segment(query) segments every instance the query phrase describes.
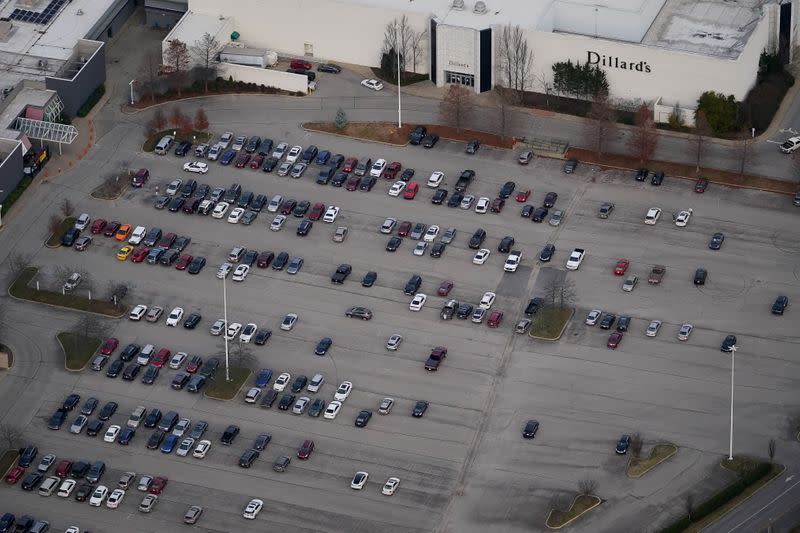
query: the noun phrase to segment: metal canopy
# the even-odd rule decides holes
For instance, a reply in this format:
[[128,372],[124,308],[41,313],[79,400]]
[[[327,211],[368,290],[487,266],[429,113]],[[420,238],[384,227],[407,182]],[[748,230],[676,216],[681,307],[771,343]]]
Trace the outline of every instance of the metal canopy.
[[18,117],[12,128],[23,133],[29,138],[44,141],[54,142],[59,144],[59,152],[61,152],[61,145],[65,143],[70,144],[78,137],[78,131],[74,126],[70,125],[53,122],[30,119],[22,117]]

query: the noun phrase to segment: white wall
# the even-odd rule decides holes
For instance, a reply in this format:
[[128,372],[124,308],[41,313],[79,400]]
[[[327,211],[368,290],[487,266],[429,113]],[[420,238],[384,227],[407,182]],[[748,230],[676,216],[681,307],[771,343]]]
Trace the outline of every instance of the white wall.
[[[428,16],[417,13],[383,9],[332,0],[296,0],[288,1],[236,0],[234,8],[228,3],[217,0],[190,0],[190,9],[197,12],[233,17],[235,21],[232,30],[239,31],[242,40],[251,46],[274,50],[282,55],[304,57],[307,43],[313,47],[313,59],[323,61],[327,60],[375,67],[380,66],[380,54],[386,25],[405,14],[410,25],[417,31],[429,29]],[[417,64],[417,72],[428,72],[428,41]],[[410,56],[406,59],[407,68],[411,69],[412,61]]]
[[307,93],[308,85],[308,80],[307,76],[285,72],[280,70],[267,69],[228,63],[219,63],[219,73],[218,75],[226,79],[230,76],[235,80],[250,83],[274,87],[289,91]]
[[475,75],[475,88],[480,87],[479,70],[479,31],[473,29],[439,24],[436,29],[437,37],[437,86],[445,86],[445,71],[449,71]]
[[666,0],[631,0],[624,3],[623,9],[592,2],[559,0],[550,6],[553,12],[552,27],[548,28],[540,25],[539,29],[551,29],[555,31],[588,35],[634,42],[640,42],[650,26],[650,22],[654,19],[664,4]]

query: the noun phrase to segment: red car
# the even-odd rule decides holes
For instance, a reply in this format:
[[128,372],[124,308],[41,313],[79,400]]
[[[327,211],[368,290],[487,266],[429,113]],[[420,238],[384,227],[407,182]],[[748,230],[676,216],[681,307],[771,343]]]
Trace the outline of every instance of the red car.
[[69,460],[61,460],[57,465],[55,472],[55,476],[64,479],[70,474],[73,462]]
[[619,345],[623,337],[623,333],[619,332],[613,332],[609,337],[607,343],[607,347],[611,349],[616,349]]
[[488,319],[487,324],[489,328],[497,328],[500,324],[504,315],[502,311],[498,310],[493,310],[490,314]]
[[699,193],[704,193],[709,184],[709,180],[705,178],[700,178],[696,183],[694,188],[694,192]]
[[25,468],[18,466],[14,466],[7,474],[5,478],[6,483],[11,484],[15,484],[22,478],[26,471]]
[[406,188],[403,193],[403,197],[410,200],[414,199],[419,189],[419,184],[413,181],[409,182]]
[[143,246],[136,249],[131,256],[130,260],[134,263],[139,263],[143,262],[149,253],[150,252],[150,248],[146,246]]
[[263,164],[264,156],[260,155],[254,155],[251,160],[249,165],[251,169],[255,169],[256,170],[260,169],[262,164]]
[[166,234],[165,234],[157,244],[157,247],[163,248],[166,250],[170,249],[178,237],[175,233],[171,232]]
[[348,173],[353,172],[353,171],[358,163],[358,160],[355,158],[347,158],[344,162],[341,168],[342,171]]
[[179,257],[175,267],[178,270],[186,270],[193,259],[193,256],[189,254],[184,254]]
[[353,191],[357,190],[361,182],[361,178],[357,176],[350,176],[347,180],[345,186],[346,190]]
[[171,356],[171,351],[165,348],[161,348],[154,357],[151,362],[152,365],[158,367],[163,367]]
[[391,162],[386,168],[383,175],[384,178],[394,180],[402,168],[401,163],[397,162]]
[[446,280],[442,282],[437,291],[437,296],[448,296],[454,285],[455,284],[451,281]]
[[410,232],[412,228],[412,223],[409,221],[404,221],[398,225],[398,236],[403,237],[407,237]]
[[287,216],[291,214],[297,204],[297,201],[293,199],[287,199],[281,204],[280,213]]
[[162,493],[166,486],[168,482],[168,478],[159,476],[154,479],[149,489],[149,493],[158,495]]
[[492,213],[500,213],[504,207],[505,201],[503,198],[495,198],[492,202],[490,209]]
[[107,237],[113,237],[122,224],[117,221],[113,221],[108,223],[104,226],[103,235]]
[[275,254],[271,251],[265,251],[260,253],[257,257],[257,267],[262,268],[267,268],[270,264],[274,258]]
[[100,351],[101,355],[111,355],[118,348],[119,342],[117,338],[111,338],[107,339],[103,344]]
[[290,67],[294,69],[311,70],[313,65],[307,61],[300,59],[293,59],[290,63]]
[[325,204],[319,202],[314,204],[308,216],[309,220],[316,221],[320,219],[324,215],[326,208]]
[[240,154],[237,158],[235,162],[235,167],[238,168],[244,168],[248,163],[251,157],[250,154],[245,152],[245,153]]
[[300,448],[297,453],[297,457],[302,460],[307,460],[310,456],[314,449],[314,440],[305,440]]
[[527,201],[531,193],[531,190],[527,190],[525,191],[520,191],[516,194],[515,199],[518,202],[523,203]]
[[194,355],[189,360],[185,367],[185,371],[193,374],[197,372],[203,364],[203,360],[200,356]]
[[629,260],[622,258],[624,259],[619,259],[616,265],[614,271],[614,275],[621,276],[625,274],[630,264]]
[[104,219],[96,219],[92,225],[91,228],[91,233],[94,234],[100,234],[104,229],[107,223],[108,222]]

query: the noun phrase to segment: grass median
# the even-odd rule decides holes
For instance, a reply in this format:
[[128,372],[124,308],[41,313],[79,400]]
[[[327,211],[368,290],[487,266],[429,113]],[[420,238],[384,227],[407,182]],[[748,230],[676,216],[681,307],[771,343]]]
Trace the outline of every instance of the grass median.
[[19,456],[19,451],[17,450],[7,449],[0,457],[0,474],[4,477],[17,460]]
[[647,458],[632,458],[626,469],[626,474],[632,478],[639,478],[676,453],[678,448],[674,445],[669,443],[662,443],[654,446]]
[[68,230],[74,226],[76,219],[75,217],[66,217],[61,223],[56,231],[52,233],[45,243],[47,247],[51,248],[55,248],[61,246],[61,241],[62,237]]
[[560,338],[566,326],[574,313],[574,309],[567,307],[545,307],[536,316],[529,332],[529,336],[536,339],[554,341]]
[[221,366],[215,373],[214,378],[210,380],[206,388],[205,395],[210,398],[227,401],[235,398],[248,378],[252,373],[248,368],[236,367],[231,366],[229,369],[230,377],[230,381],[226,381],[224,367]]
[[79,371],[84,369],[90,360],[97,352],[101,344],[101,340],[94,337],[87,337],[69,332],[61,332],[56,335],[65,357],[65,366],[67,370],[74,371]]
[[567,525],[582,515],[601,503],[601,499],[593,495],[579,495],[573,501],[572,505],[566,510],[552,509],[549,514],[546,523],[547,527],[554,529],[559,529]]

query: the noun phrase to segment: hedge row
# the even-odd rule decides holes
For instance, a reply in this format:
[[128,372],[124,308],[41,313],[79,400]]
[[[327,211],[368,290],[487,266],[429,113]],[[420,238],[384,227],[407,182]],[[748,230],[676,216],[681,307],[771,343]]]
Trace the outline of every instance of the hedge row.
[[85,117],[99,101],[105,93],[105,87],[103,83],[95,89],[95,90],[87,99],[77,112],[77,116],[81,117]]

